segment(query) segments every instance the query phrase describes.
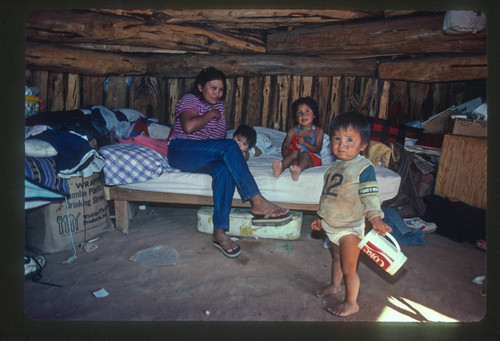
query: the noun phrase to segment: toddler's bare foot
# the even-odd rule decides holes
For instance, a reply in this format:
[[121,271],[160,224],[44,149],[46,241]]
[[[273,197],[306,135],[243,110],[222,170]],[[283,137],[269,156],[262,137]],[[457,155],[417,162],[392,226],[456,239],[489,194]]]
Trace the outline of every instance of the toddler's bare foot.
[[290,165],[290,169],[291,175],[293,181],[298,181],[301,170],[299,166],[297,165],[292,165],[294,164]]
[[359,311],[359,306],[357,303],[351,304],[345,302],[335,307],[337,308],[328,308],[328,312],[329,312],[334,315],[344,317],[355,313]]
[[342,289],[341,288],[340,286],[337,287],[331,284],[321,289],[316,291],[316,296],[320,298],[326,297],[332,295],[340,293]]
[[281,175],[282,171],[282,162],[279,160],[274,160],[272,164],[273,172],[273,176],[275,177],[279,177]]

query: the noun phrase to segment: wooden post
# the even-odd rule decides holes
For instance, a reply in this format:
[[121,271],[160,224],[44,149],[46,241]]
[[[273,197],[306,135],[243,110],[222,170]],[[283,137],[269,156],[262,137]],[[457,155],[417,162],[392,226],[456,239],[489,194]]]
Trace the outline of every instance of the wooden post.
[[262,99],[262,114],[261,121],[260,125],[264,127],[268,127],[271,113],[271,102],[272,98],[271,81],[271,76],[265,76],[264,79]]
[[48,111],[60,111],[64,110],[64,80],[63,82],[64,75],[61,73],[54,73],[50,72],[48,79],[48,94],[47,103]]
[[109,77],[108,89],[106,95],[105,103],[105,107],[111,109],[128,108],[128,88],[125,77],[115,76]]
[[260,121],[261,112],[262,94],[262,77],[248,77],[248,84],[246,94],[246,101],[245,120],[246,124],[253,126],[258,125]]
[[66,100],[64,105],[66,110],[72,110],[81,108],[80,103],[80,79],[79,75],[75,74],[68,74],[67,89]]

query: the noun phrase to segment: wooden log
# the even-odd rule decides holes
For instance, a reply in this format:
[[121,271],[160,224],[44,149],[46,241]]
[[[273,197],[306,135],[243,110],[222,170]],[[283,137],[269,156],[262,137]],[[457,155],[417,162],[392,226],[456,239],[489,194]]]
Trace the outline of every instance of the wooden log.
[[430,112],[427,112],[425,106],[425,102],[428,96],[429,90],[430,85],[423,83],[414,83],[410,83],[409,94],[410,107],[409,108],[409,118],[407,122],[416,121],[425,121],[426,118],[430,116]]
[[241,34],[237,31],[223,30],[218,30],[211,27],[165,24],[157,22],[148,22],[130,17],[118,16],[86,11],[62,10],[36,10],[28,12],[26,19],[26,35],[28,40],[56,43],[94,43],[121,46],[142,46],[155,47],[188,52],[217,53],[227,53],[231,52],[242,53],[266,53],[264,42],[256,37]]
[[277,77],[278,95],[279,95],[278,106],[276,113],[276,116],[274,120],[274,124],[273,128],[282,131],[286,131],[293,125],[294,121],[289,112],[289,96],[291,76],[283,75]]
[[100,77],[82,76],[82,90],[83,88],[81,99],[82,97],[82,104],[81,102],[82,107],[86,106],[103,105],[103,97],[104,89],[105,77]]
[[65,110],[72,110],[81,108],[80,101],[80,75],[70,74],[69,73],[67,83],[67,90],[65,102]]
[[161,112],[161,104],[162,92],[160,83],[156,77],[149,77],[145,76],[143,77],[133,77],[130,89],[130,100],[129,98],[130,107],[142,113],[147,118],[155,118],[159,119],[159,112]]
[[126,82],[126,77],[115,76],[111,76],[109,79],[105,101],[105,106],[110,109],[127,108],[128,106],[128,96],[129,98],[128,90],[128,86]]
[[64,75],[61,73],[49,73],[48,77],[48,81],[47,106],[48,111],[60,111],[64,110],[64,80],[63,82]]
[[224,9],[162,9],[158,10],[154,9],[98,9],[93,11],[99,13],[107,13],[119,16],[126,16],[143,20],[149,22],[167,24],[190,24],[194,22],[200,22],[212,26],[223,28],[242,28],[256,30],[314,24],[321,24],[355,19],[370,18],[381,14],[377,12],[345,10],[318,9]]
[[235,79],[233,78],[226,78],[226,92],[225,103],[224,107],[226,119],[226,125],[227,129],[228,129],[238,128],[233,126],[232,127],[232,123],[231,119],[233,116],[233,105],[234,101],[235,83]]
[[330,102],[332,78],[330,77],[317,77],[317,90],[315,96],[319,109],[319,114],[318,112],[320,125],[323,128],[327,127],[327,120],[326,122],[327,115],[330,109],[329,106]]
[[336,60],[318,57],[282,55],[222,55],[194,55],[190,54],[181,56],[177,55],[155,55],[150,57],[148,64],[148,70],[151,74],[170,77],[194,77],[205,65],[211,65],[223,71],[228,76],[284,75],[297,75],[312,76],[316,75],[329,76],[345,75],[358,76],[376,76],[377,63],[375,59],[357,60]]
[[261,123],[260,125],[264,127],[268,127],[270,123],[271,112],[272,94],[273,94],[271,89],[272,85],[272,83],[271,76],[265,76],[263,81],[262,98],[262,110]]
[[262,95],[262,77],[249,77],[248,79],[246,95],[245,118],[245,123],[251,126],[255,126],[260,124],[261,113]]
[[387,119],[394,124],[398,125],[397,124],[405,122],[411,122],[408,118],[409,104],[409,83],[402,81],[393,81],[390,93],[390,98],[389,111]]
[[31,43],[26,43],[25,58],[27,68],[38,70],[43,70],[57,72],[65,72],[88,75],[104,76],[113,75],[141,75],[147,73],[147,59],[143,57],[139,57],[127,55],[121,55],[113,53],[97,52],[38,43]]
[[380,79],[393,79],[420,82],[447,82],[463,80],[487,79],[487,57],[485,53],[484,55],[461,56],[433,57],[424,57],[416,59],[404,60],[400,60],[389,62],[384,62],[380,64],[378,70]]
[[344,77],[343,82],[343,104],[342,111],[344,112],[353,109],[353,107],[351,103],[351,97],[353,97],[355,92],[355,84],[356,78],[354,77]]
[[338,60],[316,57],[281,55],[185,55],[152,55],[148,57],[141,57],[129,54],[122,54],[84,50],[46,44],[27,42],[26,47],[25,61],[28,69],[75,73],[89,75],[141,75],[148,74],[159,77],[178,78],[186,78],[195,77],[203,67],[211,65],[223,70],[228,77],[241,76],[274,75],[284,74],[293,75],[344,75],[375,76],[377,71],[377,64],[375,59],[358,60]]
[[301,82],[302,85],[300,91],[300,96],[303,97],[311,96],[313,88],[313,77],[311,76],[303,76]]
[[325,127],[325,133],[330,134],[329,128],[334,117],[340,114],[341,109],[342,95],[342,77],[332,77],[332,87],[330,99],[330,111],[327,116]]
[[232,117],[226,119],[230,119],[231,125],[236,128],[242,123],[242,118],[244,107],[244,78],[239,76],[236,80],[236,84],[234,93],[234,101]]
[[380,104],[377,117],[383,119],[387,119],[388,113],[388,108],[389,98],[391,83],[390,81],[385,81],[383,82],[383,86],[382,93],[380,99]]
[[40,91],[39,96],[43,98],[43,99],[47,99],[47,95],[48,89],[47,90],[48,82],[48,72],[46,71],[33,71],[32,74],[33,86],[34,86],[38,87]]
[[167,123],[174,124],[176,119],[175,110],[175,106],[178,102],[180,98],[179,89],[179,80],[177,79],[168,79],[167,83],[168,103],[168,118],[166,122]]
[[467,35],[445,35],[442,31],[444,13],[435,15],[415,16],[381,19],[377,19],[369,21],[358,21],[314,27],[300,27],[291,31],[271,33],[267,36],[267,49],[270,54],[317,55],[329,55],[329,58],[368,58],[378,56],[392,56],[427,53],[486,53],[486,32]]

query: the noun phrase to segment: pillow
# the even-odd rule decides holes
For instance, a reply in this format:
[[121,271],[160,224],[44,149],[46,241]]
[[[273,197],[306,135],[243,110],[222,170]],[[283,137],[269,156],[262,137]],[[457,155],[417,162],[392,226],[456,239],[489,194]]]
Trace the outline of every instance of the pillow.
[[57,150],[48,142],[43,140],[30,138],[32,139],[25,139],[25,155],[31,157],[52,157],[58,154]]
[[106,185],[115,185],[142,182],[155,178],[162,174],[165,170],[170,169],[166,158],[157,152],[149,148],[143,146],[132,144],[121,144],[115,144],[107,145],[100,148],[99,152],[103,155],[106,160],[104,170],[105,181]]

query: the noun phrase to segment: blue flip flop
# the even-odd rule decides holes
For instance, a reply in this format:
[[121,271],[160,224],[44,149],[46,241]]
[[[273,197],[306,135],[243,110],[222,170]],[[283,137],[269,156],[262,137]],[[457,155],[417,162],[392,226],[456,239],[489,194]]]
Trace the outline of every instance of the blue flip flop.
[[213,240],[212,241],[213,246],[221,251],[225,256],[230,258],[234,258],[238,257],[241,253],[241,247],[238,245],[237,249],[236,249],[231,252],[226,251],[219,243]]
[[281,216],[275,217],[271,217],[270,214],[264,215],[259,215],[253,214],[252,223],[252,225],[264,225],[268,224],[273,225],[284,225],[291,221],[292,220],[292,216],[291,212],[287,212],[286,214]]

